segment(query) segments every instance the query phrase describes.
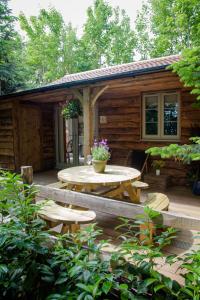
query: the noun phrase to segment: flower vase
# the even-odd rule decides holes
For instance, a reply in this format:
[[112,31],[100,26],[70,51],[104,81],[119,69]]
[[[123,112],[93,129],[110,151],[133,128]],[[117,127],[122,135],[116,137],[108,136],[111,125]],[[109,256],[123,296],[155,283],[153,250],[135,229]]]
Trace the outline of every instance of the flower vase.
[[107,160],[103,161],[99,160],[92,160],[92,164],[95,172],[98,173],[104,173],[107,162]]
[[160,169],[156,169],[156,176],[160,176]]

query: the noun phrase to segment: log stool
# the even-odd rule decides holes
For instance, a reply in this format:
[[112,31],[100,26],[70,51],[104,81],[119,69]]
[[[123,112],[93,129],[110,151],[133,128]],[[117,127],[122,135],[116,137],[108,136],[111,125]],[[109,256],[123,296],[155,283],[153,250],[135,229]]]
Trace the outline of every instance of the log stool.
[[46,221],[47,224],[49,228],[52,228],[58,225],[63,224],[62,226],[61,233],[63,234],[69,232],[74,233],[80,229],[80,224],[86,224],[91,223],[94,219],[95,221],[96,216],[95,212],[90,210],[83,210],[68,208],[62,206],[57,204],[52,200],[48,200],[50,201],[43,201],[43,205],[39,212],[39,216]]
[[141,192],[142,189],[146,189],[150,187],[149,186],[147,183],[140,181],[135,181],[131,183],[131,185],[133,189],[135,199],[139,204],[140,200],[140,196]]

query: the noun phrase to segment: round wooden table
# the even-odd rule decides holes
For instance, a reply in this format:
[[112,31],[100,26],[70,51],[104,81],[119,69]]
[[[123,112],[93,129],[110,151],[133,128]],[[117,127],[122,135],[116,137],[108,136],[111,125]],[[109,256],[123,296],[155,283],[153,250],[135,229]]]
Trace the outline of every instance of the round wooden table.
[[88,192],[93,190],[94,188],[99,187],[105,186],[116,187],[116,192],[112,195],[119,193],[119,194],[125,191],[127,192],[130,199],[134,202],[139,202],[135,200],[135,195],[131,183],[139,178],[140,178],[141,172],[133,168],[126,167],[113,165],[107,165],[104,173],[96,173],[93,168],[93,166],[81,166],[69,168],[62,170],[58,172],[58,178],[61,182],[65,182],[69,184],[68,187],[70,189],[75,187],[75,190],[79,191],[84,190]]

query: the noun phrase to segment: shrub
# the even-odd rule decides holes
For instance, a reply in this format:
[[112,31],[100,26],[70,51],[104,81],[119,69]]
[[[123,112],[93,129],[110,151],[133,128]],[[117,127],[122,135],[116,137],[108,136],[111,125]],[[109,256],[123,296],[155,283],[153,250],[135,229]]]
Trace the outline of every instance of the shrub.
[[[184,276],[186,284],[183,288],[176,282],[167,277],[162,275],[156,270],[157,258],[163,258],[163,248],[168,245],[175,236],[175,230],[171,228],[164,228],[161,223],[162,219],[159,213],[153,211],[147,207],[144,214],[139,216],[136,221],[122,218],[122,225],[117,229],[125,233],[120,235],[122,241],[119,247],[119,251],[105,257],[102,252],[103,247],[107,242],[100,239],[101,231],[93,224],[75,234],[68,234],[54,238],[45,228],[45,223],[36,215],[41,206],[33,204],[35,189],[22,184],[19,176],[6,172],[1,182],[0,206],[3,222],[0,223],[0,299],[5,299],[62,300],[123,299],[160,299],[188,299],[199,300],[199,277],[200,251],[194,251],[182,259],[183,267],[188,271]],[[151,227],[139,231],[140,224],[147,224],[151,222],[155,223],[153,240],[149,239]],[[168,256],[165,260],[170,263],[176,260],[176,257]],[[140,239],[141,234],[146,238]]]

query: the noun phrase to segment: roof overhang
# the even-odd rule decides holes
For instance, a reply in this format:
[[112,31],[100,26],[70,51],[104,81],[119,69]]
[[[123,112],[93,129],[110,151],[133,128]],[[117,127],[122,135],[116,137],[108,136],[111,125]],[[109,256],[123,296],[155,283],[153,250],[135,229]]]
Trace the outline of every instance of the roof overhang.
[[165,64],[167,65],[158,66],[136,70],[109,75],[99,77],[95,78],[86,79],[82,80],[78,80],[65,83],[49,85],[37,88],[22,91],[0,96],[0,100],[9,98],[13,97],[17,97],[21,95],[25,95],[35,93],[45,92],[48,91],[57,90],[65,88],[70,88],[80,86],[90,85],[95,84],[99,82],[118,79],[123,78],[133,77],[141,75],[149,74],[158,72],[163,71],[169,71],[165,68],[169,66],[169,64]]

